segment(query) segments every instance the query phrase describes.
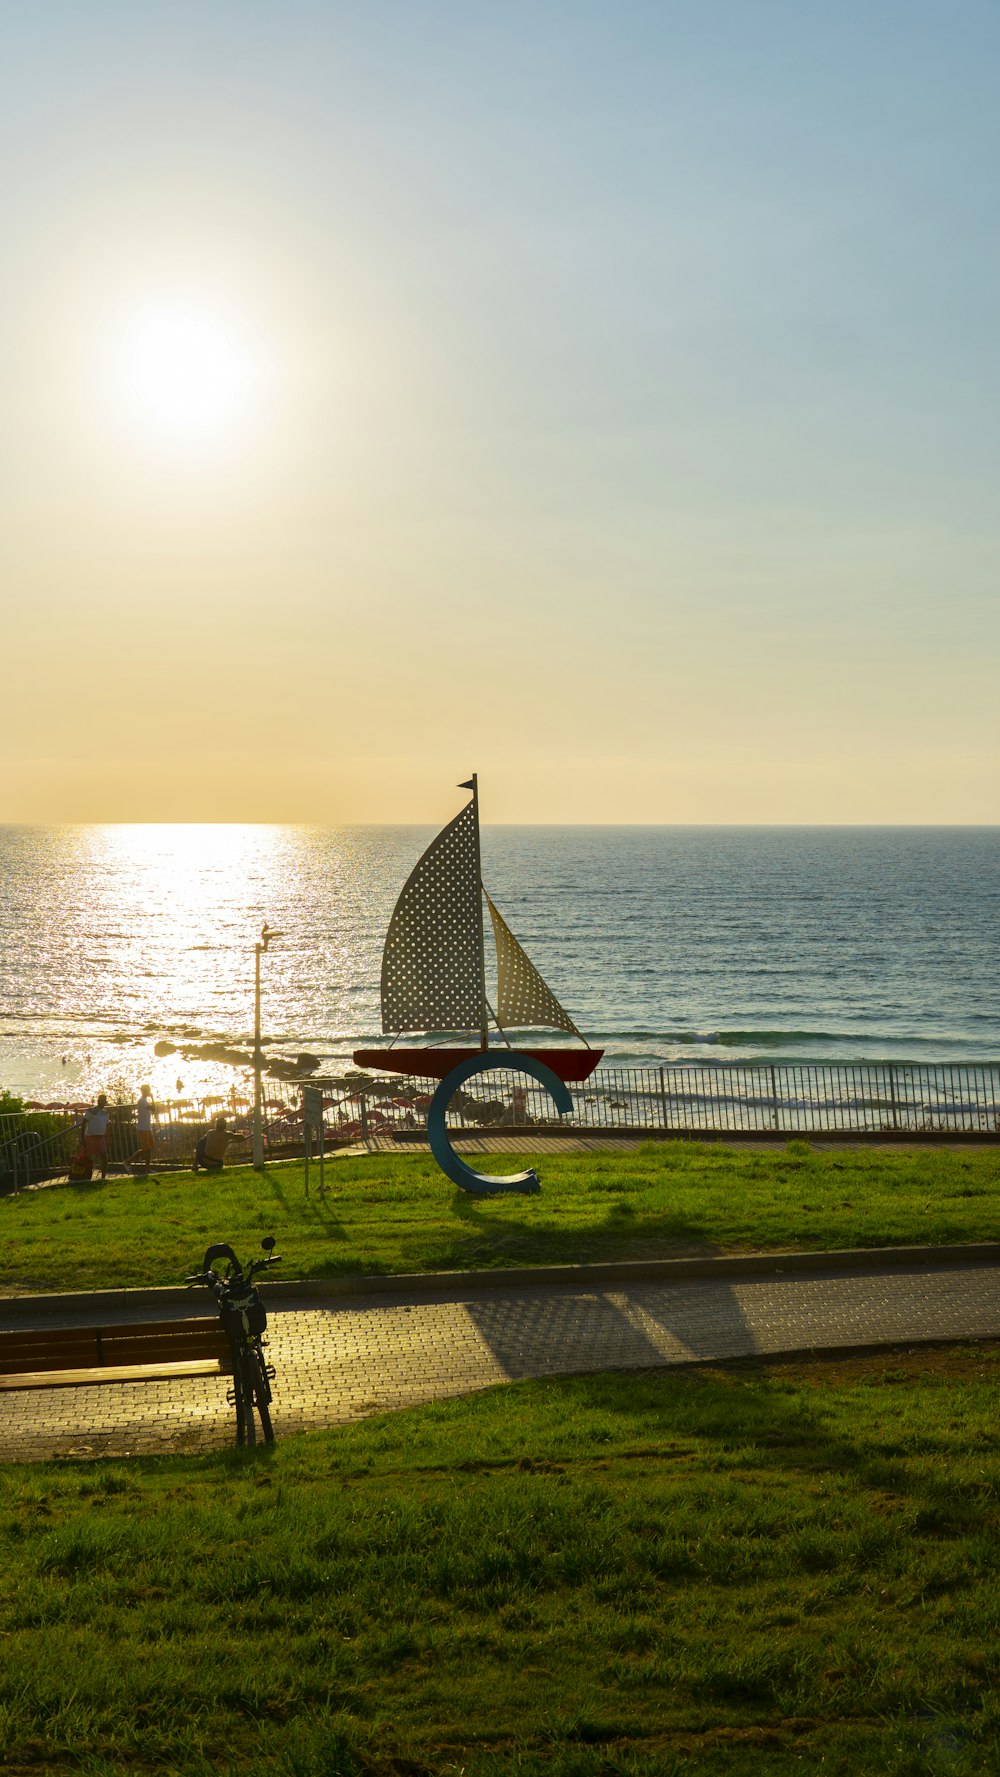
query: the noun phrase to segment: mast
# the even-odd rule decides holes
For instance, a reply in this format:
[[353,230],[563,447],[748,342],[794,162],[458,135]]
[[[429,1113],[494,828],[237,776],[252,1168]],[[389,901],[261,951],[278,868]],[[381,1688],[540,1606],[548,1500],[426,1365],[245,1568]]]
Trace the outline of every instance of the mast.
[[480,1025],[480,1047],[484,1052],[489,1045],[488,1011],[486,997],[485,970],[485,937],[482,898],[482,881],[478,795],[478,773],[473,773],[471,779],[457,787],[470,789],[472,793],[475,842],[475,867],[479,890],[476,899],[477,933],[479,956],[479,975],[481,986]]

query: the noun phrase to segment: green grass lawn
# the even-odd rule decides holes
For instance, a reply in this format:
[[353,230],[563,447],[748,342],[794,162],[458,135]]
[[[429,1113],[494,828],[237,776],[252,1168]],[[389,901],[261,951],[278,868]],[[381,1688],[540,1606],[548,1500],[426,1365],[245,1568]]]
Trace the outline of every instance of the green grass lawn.
[[792,1773],[980,1776],[1000,1768],[1000,1456],[1000,1351],[986,1347],[797,1363],[538,1381],[281,1443],[266,1453],[1,1468],[0,1767],[21,1772],[271,1774],[284,1777],[672,1777],[791,1777]]
[[802,1141],[767,1150],[668,1141],[621,1153],[529,1156],[542,1175],[542,1195],[478,1199],[454,1188],[426,1155],[376,1155],[335,1160],[326,1167],[327,1193],[319,1197],[315,1166],[307,1199],[301,1162],[272,1166],[262,1175],[235,1167],[221,1175],[165,1174],[158,1183],[122,1178],[29,1191],[0,1200],[0,1293],[173,1284],[198,1265],[209,1241],[229,1240],[241,1254],[254,1250],[262,1233],[274,1232],[285,1261],[280,1275],[295,1278],[553,1264],[719,1252],[1000,1239],[1000,1151],[991,1148],[890,1150],[873,1147],[815,1150]]

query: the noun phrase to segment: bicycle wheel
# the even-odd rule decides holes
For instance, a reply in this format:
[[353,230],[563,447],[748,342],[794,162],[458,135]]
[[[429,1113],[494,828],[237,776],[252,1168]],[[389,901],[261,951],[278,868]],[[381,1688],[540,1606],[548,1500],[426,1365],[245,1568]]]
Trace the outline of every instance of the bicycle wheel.
[[241,1360],[233,1371],[233,1392],[237,1424],[236,1429],[237,1435],[236,1439],[238,1448],[255,1444],[255,1430],[252,1399],[243,1375]]
[[265,1435],[265,1443],[274,1443],[274,1431],[270,1422],[270,1382],[263,1352],[258,1340],[254,1345],[254,1370],[256,1370],[256,1386],[254,1386],[254,1397],[258,1403],[258,1412],[261,1417],[261,1429]]
[[247,1391],[243,1375],[241,1347],[237,1339],[230,1332],[230,1347],[232,1362],[232,1385],[229,1396],[236,1414],[236,1447],[243,1447],[248,1441],[247,1428],[253,1431],[253,1413],[252,1396]]
[[272,1394],[269,1372],[263,1349],[264,1341],[260,1336],[253,1340],[253,1347],[256,1357],[260,1375],[263,1396],[266,1405],[271,1402]]
[[255,1447],[257,1439],[256,1424],[254,1413],[254,1397],[255,1379],[251,1365],[252,1352],[245,1346],[241,1348],[237,1368],[237,1412],[243,1436],[238,1435],[238,1442],[250,1448]]
[[241,1353],[241,1369],[242,1389],[246,1410],[246,1442],[249,1447],[254,1447],[258,1439],[254,1412],[255,1406],[260,1415],[265,1441],[272,1442],[273,1436],[267,1404],[267,1391],[261,1373],[258,1357],[252,1346],[247,1345]]

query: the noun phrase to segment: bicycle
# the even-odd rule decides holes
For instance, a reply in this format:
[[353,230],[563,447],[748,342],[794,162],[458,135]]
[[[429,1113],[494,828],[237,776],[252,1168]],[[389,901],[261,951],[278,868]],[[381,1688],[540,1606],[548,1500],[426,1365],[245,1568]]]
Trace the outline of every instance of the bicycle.
[[[267,1321],[266,1309],[253,1282],[256,1271],[280,1261],[280,1255],[274,1255],[275,1238],[267,1237],[261,1243],[266,1257],[254,1260],[244,1269],[229,1244],[214,1244],[207,1249],[202,1272],[185,1278],[187,1285],[203,1284],[210,1289],[218,1307],[222,1324],[230,1343],[233,1371],[233,1387],[227,1398],[235,1407],[237,1419],[237,1446],[254,1447],[258,1441],[254,1409],[258,1412],[266,1444],[275,1442],[269,1410],[272,1397],[270,1385],[276,1371],[266,1361],[263,1351]],[[212,1268],[217,1260],[229,1261],[224,1277]]]

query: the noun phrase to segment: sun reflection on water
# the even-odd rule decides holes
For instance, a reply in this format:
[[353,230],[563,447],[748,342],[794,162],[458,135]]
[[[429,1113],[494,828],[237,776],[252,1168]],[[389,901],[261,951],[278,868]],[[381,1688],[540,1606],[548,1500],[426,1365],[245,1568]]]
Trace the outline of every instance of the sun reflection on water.
[[[263,1028],[268,1039],[285,1053],[376,1027],[380,937],[392,891],[391,877],[382,883],[371,836],[357,831],[223,823],[118,825],[33,830],[27,851],[22,840],[7,919],[18,931],[18,990],[9,997],[17,1012],[3,1021],[6,1035],[36,1037],[35,1089],[41,1096],[83,1098],[113,1077],[131,1090],[147,1080],[157,1098],[226,1093],[248,1070],[190,1051],[221,1043],[249,1052],[253,1028],[254,946],[265,919],[284,933],[263,962]],[[370,925],[370,936],[358,932],[359,919]]]

